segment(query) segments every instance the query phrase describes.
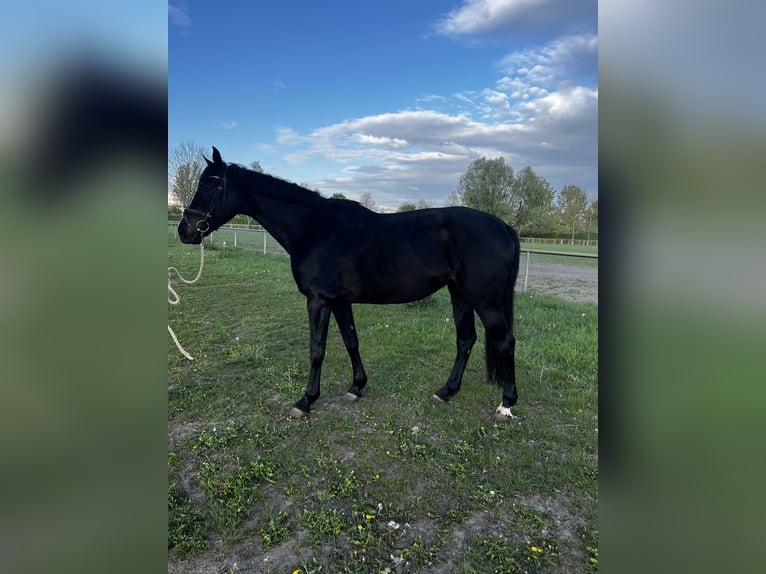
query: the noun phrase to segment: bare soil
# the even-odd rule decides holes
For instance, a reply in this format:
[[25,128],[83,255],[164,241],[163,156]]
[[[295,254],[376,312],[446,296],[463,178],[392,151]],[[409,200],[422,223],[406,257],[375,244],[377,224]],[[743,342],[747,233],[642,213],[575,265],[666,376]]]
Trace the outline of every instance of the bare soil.
[[[570,265],[555,263],[536,262],[531,260],[527,282],[527,292],[560,297],[568,301],[579,302],[598,303],[598,268],[594,266],[578,265]],[[517,293],[523,291],[524,287],[525,269],[522,262],[516,287]]]

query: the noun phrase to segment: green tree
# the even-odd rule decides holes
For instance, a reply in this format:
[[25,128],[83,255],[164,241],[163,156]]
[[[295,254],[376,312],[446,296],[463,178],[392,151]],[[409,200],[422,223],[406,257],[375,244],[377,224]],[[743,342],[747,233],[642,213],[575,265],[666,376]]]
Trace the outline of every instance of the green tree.
[[452,191],[448,196],[445,205],[449,207],[452,206],[458,206],[462,205],[460,196],[457,191]]
[[264,173],[264,171],[259,161],[255,160],[249,164],[249,169],[256,172],[260,173]]
[[330,199],[347,199],[347,198],[344,194],[339,192],[334,192],[330,197]]
[[557,203],[562,223],[566,226],[567,231],[571,231],[571,240],[573,244],[577,228],[582,228],[586,219],[586,213],[588,206],[588,201],[587,194],[579,187],[575,185],[566,185],[559,194]]
[[457,189],[457,195],[461,204],[476,209],[484,211],[507,221],[511,215],[510,197],[513,181],[513,169],[505,163],[505,158],[489,159],[483,157],[476,160],[470,164],[466,173],[460,177]]
[[399,212],[403,212],[414,211],[418,208],[417,207],[414,203],[407,201],[406,201],[401,204],[397,210]]
[[588,239],[590,239],[590,233],[595,230],[598,231],[598,197],[597,199],[592,200],[586,211],[586,229],[588,233]]
[[537,175],[531,167],[527,166],[518,173],[513,181],[510,197],[510,203],[513,215],[511,222],[520,236],[531,236],[548,232],[554,229],[556,219],[554,201],[555,191],[544,177]]
[[190,140],[179,143],[168,151],[168,179],[172,184],[171,193],[180,204],[185,207],[189,205],[196,191],[203,164],[203,148]]

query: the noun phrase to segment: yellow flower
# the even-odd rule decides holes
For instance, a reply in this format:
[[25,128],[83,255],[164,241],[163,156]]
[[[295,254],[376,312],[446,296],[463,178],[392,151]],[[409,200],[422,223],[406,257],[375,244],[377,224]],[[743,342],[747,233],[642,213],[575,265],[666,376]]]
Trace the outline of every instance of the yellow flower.
[[375,518],[375,515],[367,514],[366,513],[365,517],[367,520],[371,520]]

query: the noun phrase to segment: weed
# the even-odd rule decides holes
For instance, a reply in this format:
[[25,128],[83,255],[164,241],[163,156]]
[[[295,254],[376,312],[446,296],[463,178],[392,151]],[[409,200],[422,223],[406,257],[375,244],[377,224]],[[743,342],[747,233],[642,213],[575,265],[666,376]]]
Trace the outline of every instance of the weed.
[[288,539],[290,535],[290,531],[288,525],[288,518],[286,513],[280,511],[275,515],[270,516],[266,526],[258,530],[258,533],[261,537],[264,549],[268,549]]
[[328,510],[306,511],[305,510],[301,518],[301,525],[308,530],[309,536],[313,544],[317,545],[326,539],[334,539],[341,534],[343,525],[343,521],[338,511],[334,509]]

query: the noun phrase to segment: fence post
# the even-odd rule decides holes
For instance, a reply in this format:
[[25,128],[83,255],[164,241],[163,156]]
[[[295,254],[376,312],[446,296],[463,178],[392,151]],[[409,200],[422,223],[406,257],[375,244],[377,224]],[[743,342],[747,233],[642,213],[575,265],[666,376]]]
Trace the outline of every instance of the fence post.
[[234,231],[234,246],[237,247],[237,237],[236,228]]
[[526,258],[526,264],[525,275],[523,292],[526,292],[527,288],[528,275],[529,267],[530,252],[528,250],[526,253],[527,257]]
[[265,228],[263,231],[263,254],[266,255],[267,251],[266,232]]

